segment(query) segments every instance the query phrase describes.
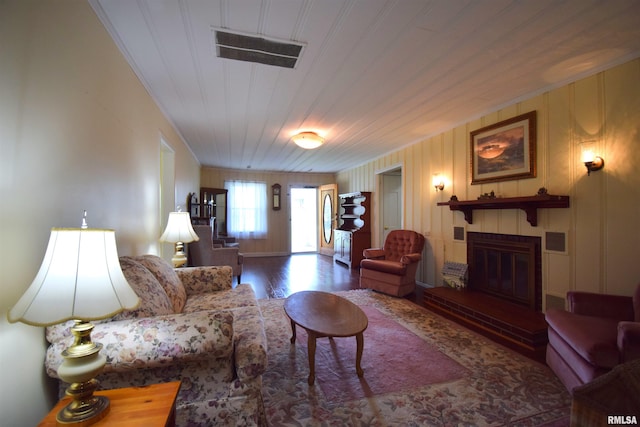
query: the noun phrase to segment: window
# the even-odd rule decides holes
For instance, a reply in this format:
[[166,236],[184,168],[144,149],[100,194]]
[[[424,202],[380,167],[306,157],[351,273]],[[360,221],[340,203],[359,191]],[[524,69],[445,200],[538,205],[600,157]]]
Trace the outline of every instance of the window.
[[225,187],[228,191],[228,208],[229,212],[228,225],[228,232],[235,237],[242,239],[254,239],[265,238],[267,233],[267,185],[263,182],[231,181],[225,181]]

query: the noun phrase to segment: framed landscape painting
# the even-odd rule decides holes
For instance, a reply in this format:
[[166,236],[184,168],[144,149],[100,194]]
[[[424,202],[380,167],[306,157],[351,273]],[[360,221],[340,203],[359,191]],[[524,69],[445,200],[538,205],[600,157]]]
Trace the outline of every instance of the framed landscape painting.
[[536,110],[528,113],[470,132],[471,150],[471,165],[472,179],[471,184],[478,184],[536,177]]

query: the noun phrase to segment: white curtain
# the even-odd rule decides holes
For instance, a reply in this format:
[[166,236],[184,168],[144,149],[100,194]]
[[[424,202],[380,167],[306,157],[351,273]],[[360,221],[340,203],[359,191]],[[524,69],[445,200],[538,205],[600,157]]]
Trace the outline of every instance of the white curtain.
[[266,238],[267,232],[267,185],[263,182],[233,181],[225,181],[225,187],[228,191],[228,233],[237,238],[244,239],[257,239]]

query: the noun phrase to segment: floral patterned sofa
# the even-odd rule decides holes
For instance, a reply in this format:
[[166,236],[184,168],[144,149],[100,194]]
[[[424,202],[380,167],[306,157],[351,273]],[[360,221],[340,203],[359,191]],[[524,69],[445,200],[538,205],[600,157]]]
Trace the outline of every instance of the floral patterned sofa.
[[[107,363],[102,374],[97,377],[103,389],[136,386],[180,380],[182,383],[176,404],[176,420],[178,426],[245,425],[266,425],[262,396],[262,377],[267,365],[267,347],[263,318],[251,285],[241,284],[232,289],[232,269],[227,266],[173,269],[170,264],[157,256],[145,255],[138,257],[120,257],[120,263],[126,278],[141,299],[139,308],[123,312],[108,320],[95,323],[92,339],[102,344]],[[49,343],[45,363],[48,376],[57,378],[57,368],[62,362],[61,352],[73,342],[69,330],[71,322],[47,328],[46,337]],[[60,382],[60,394],[64,394],[67,385]]]

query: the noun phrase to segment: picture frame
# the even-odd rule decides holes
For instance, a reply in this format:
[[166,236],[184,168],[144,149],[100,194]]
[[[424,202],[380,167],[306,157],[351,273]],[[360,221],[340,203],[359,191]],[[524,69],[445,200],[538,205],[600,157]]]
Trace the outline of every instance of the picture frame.
[[532,111],[470,132],[471,156],[471,171],[472,177],[471,184],[479,184],[536,177],[536,144],[537,116],[536,111]]

